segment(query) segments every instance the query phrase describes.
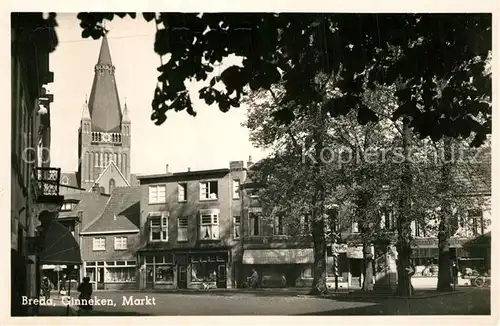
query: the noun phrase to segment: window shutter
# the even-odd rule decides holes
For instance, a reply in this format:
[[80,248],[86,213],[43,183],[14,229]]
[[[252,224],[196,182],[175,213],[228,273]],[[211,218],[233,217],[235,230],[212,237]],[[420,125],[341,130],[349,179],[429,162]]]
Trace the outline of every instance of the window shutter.
[[200,184],[200,197],[201,199],[205,199],[209,196],[207,196],[208,190],[207,188],[208,184],[204,182],[203,182],[201,183]]
[[152,203],[156,202],[157,198],[157,188],[155,186],[151,186],[150,188],[149,186],[149,202]]
[[168,241],[168,218],[169,215],[167,211],[163,211],[161,217],[161,240]]
[[218,225],[213,225],[211,226],[212,232],[211,231],[212,235],[212,239],[216,239],[215,240],[219,239],[219,225],[217,224]]
[[158,199],[157,199],[159,203],[164,203],[166,199],[166,186],[162,185],[164,186],[158,186]]

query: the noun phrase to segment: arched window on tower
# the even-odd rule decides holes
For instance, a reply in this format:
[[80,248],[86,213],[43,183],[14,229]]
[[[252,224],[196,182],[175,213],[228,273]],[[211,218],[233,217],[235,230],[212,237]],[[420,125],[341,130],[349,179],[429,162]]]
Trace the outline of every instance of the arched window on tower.
[[109,193],[110,195],[115,187],[115,181],[113,178],[109,180]]

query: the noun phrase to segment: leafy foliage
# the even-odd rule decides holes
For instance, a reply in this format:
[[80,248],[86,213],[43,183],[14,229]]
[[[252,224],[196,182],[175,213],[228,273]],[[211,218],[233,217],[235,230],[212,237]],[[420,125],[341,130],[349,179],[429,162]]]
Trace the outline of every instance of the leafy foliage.
[[[399,79],[404,86],[397,93],[399,108],[394,113],[393,118],[404,117],[411,118],[410,126],[422,138],[429,136],[436,141],[444,135],[453,137],[474,135],[472,145],[480,145],[491,132],[491,73],[488,66],[491,49],[491,14],[370,14],[264,13],[163,13],[159,14],[143,13],[145,21],[154,21],[158,26],[154,48],[159,55],[170,55],[168,61],[159,68],[159,84],[154,94],[152,119],[158,124],[164,123],[168,110],[180,111],[185,109],[190,114],[196,114],[184,82],[191,79],[208,82],[199,89],[199,96],[208,104],[217,103],[223,113],[239,105],[247,85],[252,91],[269,89],[280,82],[286,91],[283,102],[296,104],[307,111],[311,103],[323,102],[333,117],[353,111],[357,112],[359,124],[378,121],[377,115],[363,103],[362,95],[364,87],[375,88],[377,84],[393,85]],[[343,96],[322,101],[321,89],[314,88],[314,79],[322,73],[328,76],[339,66],[343,67],[338,86]],[[82,36],[96,38],[104,34],[101,21],[114,19],[113,13],[80,13]],[[244,57],[242,66],[229,66],[218,76],[208,78],[215,65],[231,55]],[[273,115],[280,123],[289,124],[305,111],[297,112],[287,105]],[[227,88],[223,92],[213,86],[221,80]],[[116,13],[120,17],[136,14]]]

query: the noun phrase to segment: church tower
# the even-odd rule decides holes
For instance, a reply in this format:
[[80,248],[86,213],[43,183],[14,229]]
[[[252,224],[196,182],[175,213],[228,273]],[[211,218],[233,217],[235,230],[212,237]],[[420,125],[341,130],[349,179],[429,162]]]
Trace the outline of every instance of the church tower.
[[123,113],[120,104],[114,72],[115,68],[112,63],[107,36],[103,36],[98,59],[94,69],[94,77],[90,97],[84,104],[79,132],[79,154],[80,160],[78,169],[79,187],[89,190],[96,185],[109,194],[114,187],[130,186],[130,166],[131,124],[126,103],[123,108]]

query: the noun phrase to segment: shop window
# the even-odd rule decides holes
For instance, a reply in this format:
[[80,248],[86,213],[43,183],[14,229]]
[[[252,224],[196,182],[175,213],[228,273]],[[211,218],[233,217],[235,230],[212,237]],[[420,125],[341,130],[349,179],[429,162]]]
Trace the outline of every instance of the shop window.
[[136,270],[134,266],[128,267],[109,267],[109,265],[106,269],[107,271],[105,274],[105,282],[135,282],[136,272]]
[[149,223],[150,221],[150,241],[154,242],[159,241],[164,241],[164,242],[168,241],[168,212],[164,211],[160,213],[151,213]]
[[146,256],[145,259],[147,264],[153,264],[154,262],[153,258],[154,260],[154,257],[152,256]]
[[188,241],[188,217],[179,217],[178,220],[177,240],[179,242],[183,242]]
[[216,263],[192,263],[191,266],[191,281],[194,282],[204,282],[202,281],[210,282],[214,282],[216,281],[217,269],[218,264]]
[[174,281],[174,270],[173,265],[155,265],[155,283],[170,283]]
[[200,182],[200,200],[213,200],[218,199],[218,182],[216,181],[207,181],[205,182]]
[[95,282],[96,280],[95,276],[96,276],[95,272],[95,268],[91,267],[93,268],[86,268],[85,271],[85,276],[90,278],[90,282]]
[[160,255],[154,256],[154,262],[156,265],[161,264],[172,264],[173,262],[173,256],[170,254],[166,254],[168,255]]
[[312,270],[312,266],[307,266],[302,269],[302,278],[313,278]]
[[233,218],[233,239],[240,239],[241,227],[241,218],[240,216],[236,216],[234,217]]
[[219,210],[201,210],[200,213],[199,236],[199,240],[219,240]]

